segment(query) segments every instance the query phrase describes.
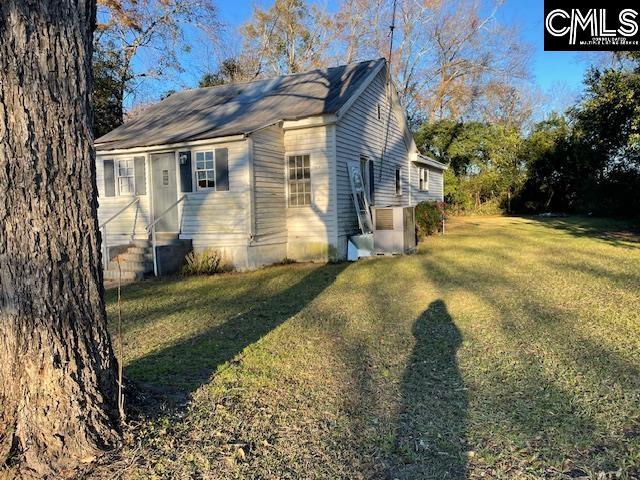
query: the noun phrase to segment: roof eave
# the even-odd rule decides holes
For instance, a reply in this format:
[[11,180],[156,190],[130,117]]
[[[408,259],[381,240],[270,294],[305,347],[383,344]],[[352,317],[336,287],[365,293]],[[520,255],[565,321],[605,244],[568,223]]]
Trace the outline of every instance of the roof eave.
[[[108,144],[95,144],[96,154],[126,154],[142,152],[153,152],[172,149],[219,143],[226,143],[245,140],[248,134],[239,134],[185,141],[181,142],[162,144],[139,146],[123,148],[108,148]],[[112,143],[118,143],[116,140]]]
[[337,110],[335,114],[337,119],[341,118],[350,108],[367,88],[374,79],[386,64],[386,61],[383,57],[377,60],[377,65],[373,69],[367,76],[358,88],[344,104]]
[[445,171],[443,170],[448,170],[448,166],[430,157],[417,153],[412,160],[417,163],[425,164],[439,169]]

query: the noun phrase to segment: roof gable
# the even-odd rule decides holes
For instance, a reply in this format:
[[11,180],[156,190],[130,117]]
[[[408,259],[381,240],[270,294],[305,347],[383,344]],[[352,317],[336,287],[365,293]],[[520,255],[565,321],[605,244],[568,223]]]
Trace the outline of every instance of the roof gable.
[[379,70],[385,59],[368,61],[256,81],[189,90],[173,94],[161,102],[151,107],[138,118],[119,127],[96,140],[97,149],[106,150],[167,144],[249,133],[265,126],[282,121],[338,112],[353,96],[357,96],[370,77],[374,70]]

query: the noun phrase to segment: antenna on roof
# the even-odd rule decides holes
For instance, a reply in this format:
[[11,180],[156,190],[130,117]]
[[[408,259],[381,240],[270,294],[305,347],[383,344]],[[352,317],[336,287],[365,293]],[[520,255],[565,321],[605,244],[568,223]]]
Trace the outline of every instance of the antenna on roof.
[[[394,33],[395,27],[396,29],[395,23],[397,3],[397,0],[394,0],[393,5],[392,21],[390,27],[389,25],[390,33],[389,32],[390,40],[390,45],[389,52],[388,61],[389,67],[391,64],[393,47]],[[389,75],[390,77],[390,72]]]
[[389,33],[390,41],[389,54],[387,64],[387,89],[389,105],[385,131],[385,137],[381,155],[380,165],[378,175],[380,182],[382,178],[383,163],[384,163],[389,137],[389,130],[392,112],[392,106],[393,98],[392,94],[393,82],[392,84],[391,65],[393,46],[394,32],[396,27],[395,23],[397,4],[397,0],[393,0],[393,9],[391,25],[389,27],[390,31]]

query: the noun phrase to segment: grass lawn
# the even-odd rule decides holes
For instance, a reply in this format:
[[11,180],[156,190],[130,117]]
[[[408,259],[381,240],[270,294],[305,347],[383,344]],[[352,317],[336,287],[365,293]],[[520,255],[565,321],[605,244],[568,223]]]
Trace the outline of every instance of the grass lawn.
[[[580,219],[469,218],[452,222],[445,237],[432,237],[422,244],[418,255],[362,261],[355,264],[276,266],[249,273],[146,282],[124,288],[125,375],[142,386],[129,443],[118,457],[94,471],[94,478],[428,479],[501,478],[640,478],[640,242],[614,222]],[[107,292],[109,317],[115,319],[115,290]]]

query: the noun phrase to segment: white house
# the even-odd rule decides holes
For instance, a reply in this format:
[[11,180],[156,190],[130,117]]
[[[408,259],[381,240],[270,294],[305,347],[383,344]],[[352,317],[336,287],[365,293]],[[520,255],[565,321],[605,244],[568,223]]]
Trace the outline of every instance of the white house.
[[239,269],[247,269],[287,259],[322,260],[346,258],[347,237],[360,232],[348,171],[349,162],[359,163],[370,205],[413,205],[422,200],[443,200],[443,165],[418,153],[396,93],[389,82],[386,60],[380,59],[263,80],[176,92],[140,116],[96,140],[96,167],[99,192],[99,222],[110,220],[106,227],[108,246],[127,245],[133,240],[148,239],[148,226],[154,222],[158,233],[191,241],[194,249],[214,248]]

